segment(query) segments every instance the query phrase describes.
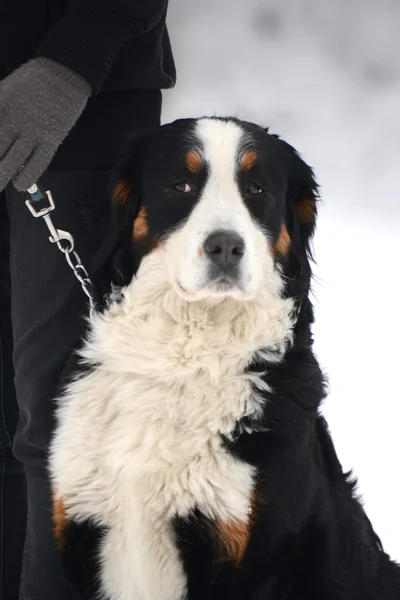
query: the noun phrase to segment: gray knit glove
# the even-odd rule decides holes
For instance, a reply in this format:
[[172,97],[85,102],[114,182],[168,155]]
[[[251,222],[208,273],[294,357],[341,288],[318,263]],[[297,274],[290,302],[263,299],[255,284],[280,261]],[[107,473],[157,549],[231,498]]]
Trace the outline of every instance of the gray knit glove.
[[78,74],[54,61],[43,58],[36,58],[23,65],[6,78],[0,82],[0,192],[12,179],[17,189],[25,190],[40,177],[49,164],[58,147],[80,116],[92,91],[90,84]]

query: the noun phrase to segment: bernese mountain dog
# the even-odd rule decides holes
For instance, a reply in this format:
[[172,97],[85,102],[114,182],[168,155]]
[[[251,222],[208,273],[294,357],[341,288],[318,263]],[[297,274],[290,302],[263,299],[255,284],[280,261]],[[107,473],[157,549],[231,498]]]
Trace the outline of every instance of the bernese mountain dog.
[[79,365],[59,400],[57,425],[50,453],[50,471],[53,489],[55,533],[75,592],[78,598],[116,600],[400,600],[400,567],[390,560],[356,496],[354,480],[342,470],[320,407],[326,393],[324,377],[312,350],[313,312],[310,300],[311,256],[310,244],[316,222],[318,191],[313,172],[291,146],[257,125],[232,118],[184,119],[131,137],[116,168],[112,186],[111,219],[118,234],[118,248],[114,251],[116,278],[124,285],[119,299],[107,302],[92,320],[79,353]]

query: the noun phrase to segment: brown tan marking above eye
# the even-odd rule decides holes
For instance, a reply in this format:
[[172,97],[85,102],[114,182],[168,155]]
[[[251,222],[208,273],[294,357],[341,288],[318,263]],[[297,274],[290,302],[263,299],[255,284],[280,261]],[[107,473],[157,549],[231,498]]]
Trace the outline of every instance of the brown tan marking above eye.
[[142,206],[139,211],[134,221],[133,226],[133,238],[138,241],[141,240],[147,236],[149,230],[147,218],[147,211],[145,206]]
[[297,207],[299,218],[301,223],[306,224],[310,224],[310,225],[314,222],[316,215],[316,209],[315,202],[312,198],[304,197],[297,203]]
[[68,521],[66,517],[64,502],[62,498],[56,499],[53,504],[53,516],[52,514],[53,522],[53,529],[54,533],[59,549],[62,549],[64,542],[64,536],[66,529],[68,525]]
[[241,169],[247,171],[254,167],[257,161],[257,155],[255,151],[249,151],[244,153],[241,157],[240,161],[240,165]]
[[119,179],[115,184],[113,190],[113,200],[120,205],[125,205],[128,200],[130,194],[132,190],[132,182],[124,179]]
[[278,238],[273,246],[272,251],[274,255],[278,254],[282,256],[286,256],[290,248],[291,240],[285,223],[282,223],[281,230]]
[[199,153],[193,150],[189,150],[186,154],[185,159],[185,164],[187,168],[190,172],[195,174],[200,172],[202,168],[203,164],[203,160]]

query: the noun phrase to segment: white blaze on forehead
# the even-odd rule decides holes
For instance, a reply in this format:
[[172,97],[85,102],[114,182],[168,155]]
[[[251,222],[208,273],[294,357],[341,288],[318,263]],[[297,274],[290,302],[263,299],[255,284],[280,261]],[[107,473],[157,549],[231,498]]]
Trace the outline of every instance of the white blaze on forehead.
[[197,123],[195,132],[201,144],[203,157],[207,165],[208,173],[207,180],[195,211],[196,227],[199,234],[206,235],[218,229],[233,230],[245,237],[251,218],[243,201],[236,178],[237,166],[244,140],[244,132],[239,125],[231,121],[225,121],[214,119],[200,119]]
[[217,178],[226,183],[235,181],[236,168],[241,144],[243,141],[244,133],[239,125],[231,121],[225,121],[214,119],[200,119],[197,124],[195,131],[203,146],[204,157],[210,170],[211,179]]
[[229,121],[203,119],[198,122],[196,132],[203,146],[203,153],[208,169],[208,178],[199,203],[203,205],[202,220],[207,229],[229,229],[234,230],[243,235],[243,213],[245,208],[236,179],[236,174],[240,149],[243,142],[244,132],[236,123]]

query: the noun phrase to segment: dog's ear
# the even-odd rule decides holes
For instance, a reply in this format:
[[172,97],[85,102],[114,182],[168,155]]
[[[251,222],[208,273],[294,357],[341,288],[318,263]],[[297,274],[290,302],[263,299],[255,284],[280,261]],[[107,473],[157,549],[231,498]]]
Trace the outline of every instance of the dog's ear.
[[289,171],[287,195],[288,227],[292,240],[294,250],[310,259],[312,258],[311,242],[315,229],[317,214],[318,190],[313,171],[303,160],[295,150],[291,147],[292,155],[289,164]]
[[156,129],[143,129],[127,136],[115,166],[110,174],[108,195],[110,199],[107,228],[102,243],[92,259],[91,269],[92,273],[107,266],[111,269],[111,279],[118,285],[124,285],[129,281],[134,269],[134,261],[132,255],[132,225],[140,207],[141,191],[141,172],[147,149],[148,143]]
[[128,227],[131,234],[132,224],[140,208],[141,188],[141,176],[142,168],[148,144],[155,130],[145,129],[129,135],[128,136],[119,156],[116,164],[112,172],[109,185],[111,201],[111,212],[112,224],[117,231],[121,232]]
[[303,295],[308,292],[311,274],[311,262],[313,258],[311,243],[315,228],[317,215],[318,195],[318,188],[313,171],[300,156],[294,148],[284,141],[279,140],[284,153],[288,176],[286,198],[286,213],[287,227],[290,238],[289,276],[297,281],[296,294]]

